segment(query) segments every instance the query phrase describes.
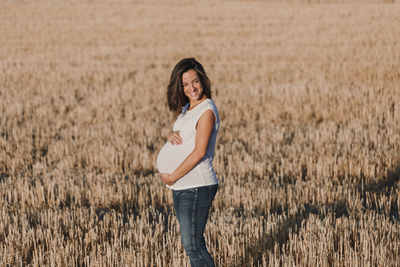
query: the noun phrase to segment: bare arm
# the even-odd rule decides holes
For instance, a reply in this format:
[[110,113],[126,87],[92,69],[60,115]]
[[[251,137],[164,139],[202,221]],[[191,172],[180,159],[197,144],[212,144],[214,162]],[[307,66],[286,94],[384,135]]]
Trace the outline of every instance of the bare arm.
[[209,139],[210,138],[215,121],[215,117],[212,110],[206,110],[201,116],[197,123],[197,127],[195,141],[195,145],[194,149],[178,167],[173,173],[169,174],[159,174],[162,176],[162,180],[168,185],[172,185],[183,176],[188,173],[191,169],[195,167],[199,161],[203,158],[206,153]]

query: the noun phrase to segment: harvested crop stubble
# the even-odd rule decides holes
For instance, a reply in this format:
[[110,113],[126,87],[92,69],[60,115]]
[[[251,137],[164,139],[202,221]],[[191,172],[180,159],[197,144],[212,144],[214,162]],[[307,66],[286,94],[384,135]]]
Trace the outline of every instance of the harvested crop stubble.
[[214,203],[206,233],[207,244],[218,266],[317,265],[344,266],[400,266],[400,228],[399,224],[400,192],[400,6],[393,1],[285,1],[204,1],[177,3],[170,1],[119,1],[107,3],[98,1],[0,1],[0,143],[0,263],[4,265],[61,266],[81,265],[184,266],[189,264],[179,240],[179,228],[172,210],[172,196],[156,174],[155,158],[173,121],[167,109],[165,88],[172,68],[181,57],[193,56],[203,63],[212,81],[213,97],[220,111],[222,125],[217,142],[214,164],[221,186]]

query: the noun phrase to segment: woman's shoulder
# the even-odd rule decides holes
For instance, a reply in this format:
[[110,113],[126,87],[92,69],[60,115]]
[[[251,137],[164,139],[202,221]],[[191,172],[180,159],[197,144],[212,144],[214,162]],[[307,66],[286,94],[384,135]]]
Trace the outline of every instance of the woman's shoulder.
[[207,109],[211,107],[215,109],[217,109],[215,102],[214,103],[213,99],[208,98],[204,100],[205,104],[204,104],[203,108]]
[[205,102],[202,106],[198,111],[198,116],[201,116],[205,111],[210,110],[215,114],[217,120],[219,120],[219,117],[218,110],[213,100],[209,98],[208,98],[203,101]]
[[215,112],[219,112],[218,111],[217,107],[215,103],[212,99],[206,99],[207,101],[206,105],[207,109],[211,109]]
[[[216,110],[216,106],[213,100],[209,98],[206,98],[197,106],[192,110],[190,111],[193,113],[202,113],[206,110],[211,109]],[[183,110],[186,111],[187,111],[187,109]]]

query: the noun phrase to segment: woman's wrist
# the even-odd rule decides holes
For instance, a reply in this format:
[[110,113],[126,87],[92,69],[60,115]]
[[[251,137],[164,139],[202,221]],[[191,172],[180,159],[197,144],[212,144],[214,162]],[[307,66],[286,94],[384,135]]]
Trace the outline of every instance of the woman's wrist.
[[180,178],[177,177],[175,173],[171,173],[169,177],[171,181],[172,180],[174,183]]

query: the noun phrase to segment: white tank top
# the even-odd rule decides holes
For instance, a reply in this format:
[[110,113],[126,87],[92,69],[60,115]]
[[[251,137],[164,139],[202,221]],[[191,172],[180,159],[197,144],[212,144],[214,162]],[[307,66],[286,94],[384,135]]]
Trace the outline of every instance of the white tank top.
[[191,110],[188,110],[189,104],[186,104],[182,112],[178,117],[173,126],[174,131],[180,131],[180,135],[183,139],[183,143],[179,145],[172,145],[169,141],[163,146],[158,155],[157,160],[157,166],[160,173],[172,173],[186,158],[194,149],[195,145],[196,129],[197,122],[202,114],[207,110],[211,110],[214,112],[216,120],[208,143],[206,154],[192,170],[178,180],[174,185],[170,186],[171,189],[178,190],[186,189],[203,186],[218,184],[218,180],[212,165],[214,154],[217,134],[220,124],[220,120],[217,108],[212,99],[206,99]]

